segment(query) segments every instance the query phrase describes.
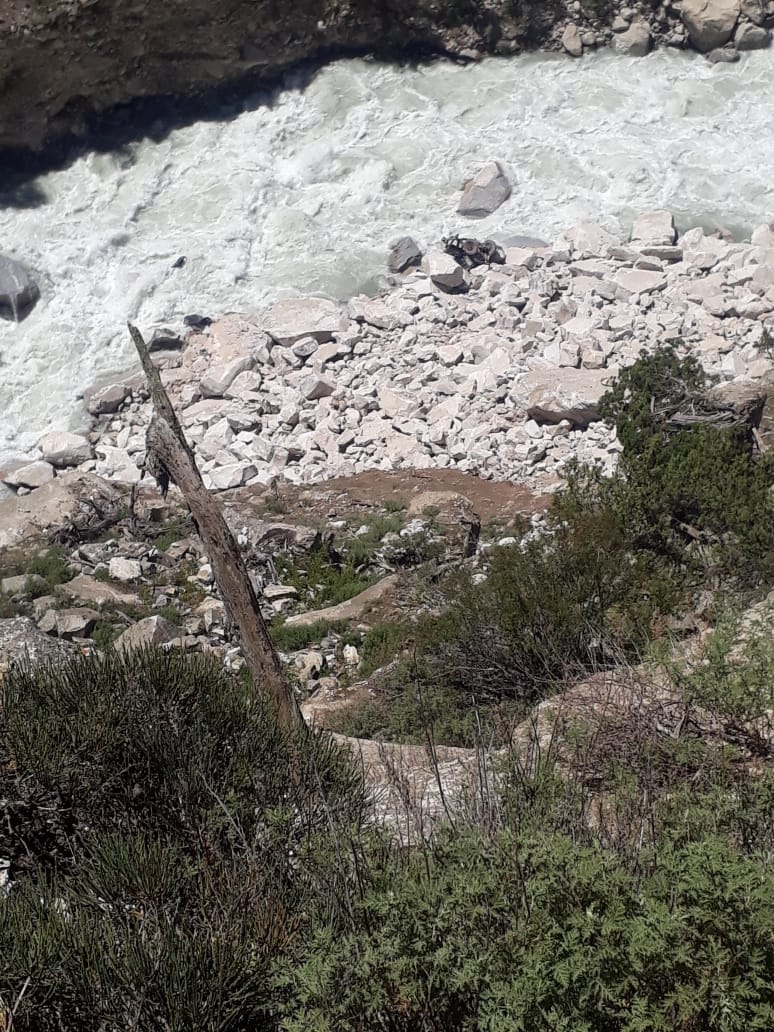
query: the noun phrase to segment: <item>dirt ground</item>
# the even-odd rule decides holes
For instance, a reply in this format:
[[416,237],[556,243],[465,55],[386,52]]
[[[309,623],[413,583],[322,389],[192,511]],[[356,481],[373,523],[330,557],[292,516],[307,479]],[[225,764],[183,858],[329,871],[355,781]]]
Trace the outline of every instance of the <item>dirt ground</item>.
[[474,475],[447,469],[430,470],[369,471],[349,477],[336,478],[313,485],[281,485],[276,492],[262,488],[245,488],[228,493],[229,508],[238,509],[243,506],[258,509],[275,506],[282,510],[282,519],[316,525],[336,519],[352,520],[372,509],[383,507],[401,507],[416,515],[431,507],[442,511],[452,506],[477,515],[483,525],[495,521],[507,524],[518,516],[528,516],[546,509],[551,495],[538,493],[521,484],[482,480]]

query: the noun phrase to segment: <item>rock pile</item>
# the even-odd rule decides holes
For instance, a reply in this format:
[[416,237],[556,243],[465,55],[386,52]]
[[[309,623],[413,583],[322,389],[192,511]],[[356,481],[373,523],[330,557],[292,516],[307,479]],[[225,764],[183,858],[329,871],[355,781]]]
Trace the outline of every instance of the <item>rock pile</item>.
[[[505,247],[506,264],[465,270],[440,249],[432,250],[387,293],[378,297],[354,297],[346,306],[319,297],[279,301],[257,318],[231,314],[189,334],[184,350],[166,355],[163,377],[209,487],[220,490],[271,482],[276,476],[297,484],[374,469],[452,467],[496,479],[555,482],[570,458],[613,466],[620,446],[611,431],[597,420],[596,404],[619,369],[668,342],[697,355],[707,370],[725,380],[766,379],[773,369],[764,347],[767,321],[774,316],[774,229],[764,225],[742,244],[695,228],[677,238],[670,213],[650,212],[635,220],[631,241],[622,243],[597,225],[581,224],[568,230],[550,246]],[[66,464],[114,481],[133,484],[139,479],[151,409],[138,379],[100,392],[118,407],[89,439],[51,434],[42,441],[43,461],[12,472],[5,481],[26,490]]]
[[557,23],[553,35],[554,44],[573,57],[581,57],[586,51],[612,44],[615,50],[633,57],[644,57],[654,45],[673,47],[691,47],[715,62],[739,60],[739,51],[767,48],[771,41],[771,28],[774,23],[774,5],[768,0],[682,0],[679,4],[649,5],[612,4],[596,18],[594,9],[576,0],[566,5],[569,20]]

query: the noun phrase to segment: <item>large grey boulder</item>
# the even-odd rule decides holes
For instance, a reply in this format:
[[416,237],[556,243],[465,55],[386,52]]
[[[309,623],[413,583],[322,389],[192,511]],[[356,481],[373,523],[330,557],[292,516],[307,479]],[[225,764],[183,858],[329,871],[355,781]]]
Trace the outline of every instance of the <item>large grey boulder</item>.
[[608,375],[606,370],[582,369],[569,369],[557,374],[557,370],[539,369],[528,372],[519,384],[519,393],[527,399],[527,416],[537,422],[553,424],[566,420],[578,427],[584,427],[598,419],[598,403],[606,389],[605,382]]
[[634,220],[631,235],[632,242],[636,244],[641,243],[662,246],[670,246],[674,244],[676,239],[676,233],[672,213],[664,208],[643,214]]
[[84,392],[84,401],[89,412],[93,415],[111,414],[118,411],[131,394],[131,389],[127,384],[113,383],[91,388]]
[[211,490],[229,490],[243,486],[246,482],[256,475],[257,471],[254,465],[245,461],[222,465],[208,472],[209,486]]
[[87,636],[93,629],[100,617],[98,611],[85,607],[56,610],[48,610],[40,620],[38,626],[41,631],[54,637],[66,639]]
[[9,257],[0,255],[0,316],[17,321],[23,318],[33,307],[39,296],[39,288],[24,266]]
[[131,605],[138,606],[141,602],[140,596],[135,593],[99,580],[87,574],[79,574],[74,578],[58,588],[58,593],[82,602],[89,603],[99,608],[107,604]]
[[300,391],[303,397],[308,401],[315,401],[325,397],[329,397],[334,393],[335,387],[334,383],[322,376],[316,373],[312,373],[304,380],[300,386]]
[[52,639],[38,629],[32,620],[26,617],[0,620],[0,676],[11,664],[21,662],[28,658],[33,661],[45,661],[73,655],[75,651],[72,646]]
[[73,467],[87,461],[93,457],[93,448],[87,438],[81,435],[65,431],[55,431],[47,434],[40,440],[39,445],[45,461],[58,468]]
[[21,487],[33,489],[41,486],[54,478],[54,468],[50,463],[39,460],[25,464],[14,469],[3,476],[3,482],[13,487]]
[[561,40],[563,48],[573,57],[581,57],[583,53],[583,46],[581,34],[579,27],[574,23],[569,23],[564,29]]
[[121,634],[115,644],[117,650],[123,651],[150,645],[161,645],[172,641],[181,636],[181,629],[160,615],[155,615],[142,619],[134,624]]
[[346,329],[347,318],[339,304],[325,299],[315,298],[282,299],[271,306],[263,316],[262,327],[279,345],[290,346],[307,335],[322,343],[331,340],[338,333]]
[[600,226],[594,223],[583,222],[564,231],[555,243],[553,248],[556,252],[563,250],[569,246],[575,258],[607,257],[610,249],[618,245],[619,241]]
[[93,503],[108,512],[115,512],[125,501],[126,491],[92,474],[79,471],[68,471],[58,476],[31,493],[22,497],[12,494],[7,498],[0,500],[0,549],[24,544],[28,541],[47,535],[52,531],[60,528],[83,513],[93,511]]
[[461,215],[476,218],[482,218],[494,212],[511,196],[511,186],[500,165],[497,161],[489,163],[479,170],[465,185],[462,196],[457,208],[457,213]]
[[660,272],[642,269],[621,269],[615,275],[615,281],[618,287],[617,293],[621,299],[626,300],[633,295],[646,294],[664,289],[667,282],[666,276]]
[[200,383],[201,396],[208,398],[216,398],[223,397],[238,375],[251,370],[254,363],[251,355],[244,355],[227,362],[213,366],[202,379]]
[[767,48],[770,44],[771,40],[771,33],[767,28],[747,23],[740,25],[737,29],[734,41],[736,47],[738,51],[747,51]]
[[0,592],[7,595],[16,596],[21,596],[31,593],[39,594],[47,590],[48,584],[44,578],[37,574],[23,574],[19,575],[0,579]]
[[446,291],[453,292],[463,289],[466,284],[465,271],[451,256],[440,250],[431,250],[425,256],[422,262],[422,269],[430,278],[434,284]]
[[705,53],[723,46],[732,37],[740,12],[740,0],[681,0],[681,17],[688,31],[691,43],[699,51]]
[[631,23],[630,27],[614,37],[614,46],[615,50],[633,57],[641,57],[647,55],[651,48],[651,37],[648,25],[644,21],[636,20]]
[[409,236],[403,236],[392,246],[388,260],[388,267],[391,272],[400,273],[413,266],[418,266],[422,258],[422,253],[418,244]]

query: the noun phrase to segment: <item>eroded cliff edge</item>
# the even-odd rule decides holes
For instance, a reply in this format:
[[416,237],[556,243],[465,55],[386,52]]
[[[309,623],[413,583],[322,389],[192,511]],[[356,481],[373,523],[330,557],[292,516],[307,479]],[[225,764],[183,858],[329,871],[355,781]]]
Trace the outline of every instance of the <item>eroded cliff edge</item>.
[[418,47],[441,52],[517,50],[548,35],[564,7],[550,3],[518,4],[510,0],[380,0],[216,0],[53,0],[48,4],[8,0],[0,8],[0,150],[37,150],[64,134],[83,134],[95,116],[138,98],[166,95],[185,97],[231,82],[267,79],[301,61],[331,54],[363,51],[393,56]]

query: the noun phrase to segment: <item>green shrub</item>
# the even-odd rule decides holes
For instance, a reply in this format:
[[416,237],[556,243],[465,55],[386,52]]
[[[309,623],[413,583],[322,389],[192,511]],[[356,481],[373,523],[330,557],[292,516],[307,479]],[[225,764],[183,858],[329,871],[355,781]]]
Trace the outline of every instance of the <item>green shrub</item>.
[[384,621],[376,624],[370,629],[363,640],[360,650],[360,666],[359,671],[362,676],[367,677],[377,669],[397,656],[403,648],[409,635],[409,628],[405,622],[397,621]]
[[25,572],[31,575],[37,575],[43,578],[51,589],[72,579],[73,571],[67,559],[67,552],[59,546],[51,546],[33,558],[30,562]]
[[339,907],[336,840],[361,822],[365,807],[361,774],[328,738],[307,732],[286,733],[278,727],[273,708],[245,679],[230,677],[212,657],[144,650],[130,655],[78,656],[57,666],[14,668],[0,683],[0,856],[10,859],[13,888],[0,905],[0,1015],[22,996],[13,1024],[17,1032],[148,1028],[242,1030],[270,1027],[268,964],[298,936],[317,908],[332,913]]
[[409,1032],[426,1029],[570,1032],[673,1032],[677,1029],[725,1032],[769,1029],[774,1018],[774,946],[770,933],[774,910],[774,880],[759,856],[744,857],[716,838],[677,847],[663,842],[658,851],[643,856],[639,873],[627,871],[615,854],[548,831],[517,835],[505,830],[489,841],[471,833],[449,834],[433,847],[398,860],[392,856],[376,869],[354,910],[351,930],[323,927],[311,938],[295,971],[278,975],[279,984],[294,995],[282,1025],[286,1032],[385,1029]]
[[754,457],[752,436],[748,425],[725,428],[700,423],[690,428],[677,429],[668,425],[667,418],[675,409],[700,404],[710,381],[694,357],[680,358],[672,347],[664,347],[652,355],[645,355],[620,374],[612,388],[600,401],[599,414],[615,427],[624,448],[620,464],[620,476],[611,483],[609,495],[635,546],[669,558],[676,563],[695,562],[697,550],[701,577],[710,569],[749,579],[769,581],[774,575],[774,461],[769,457]]

